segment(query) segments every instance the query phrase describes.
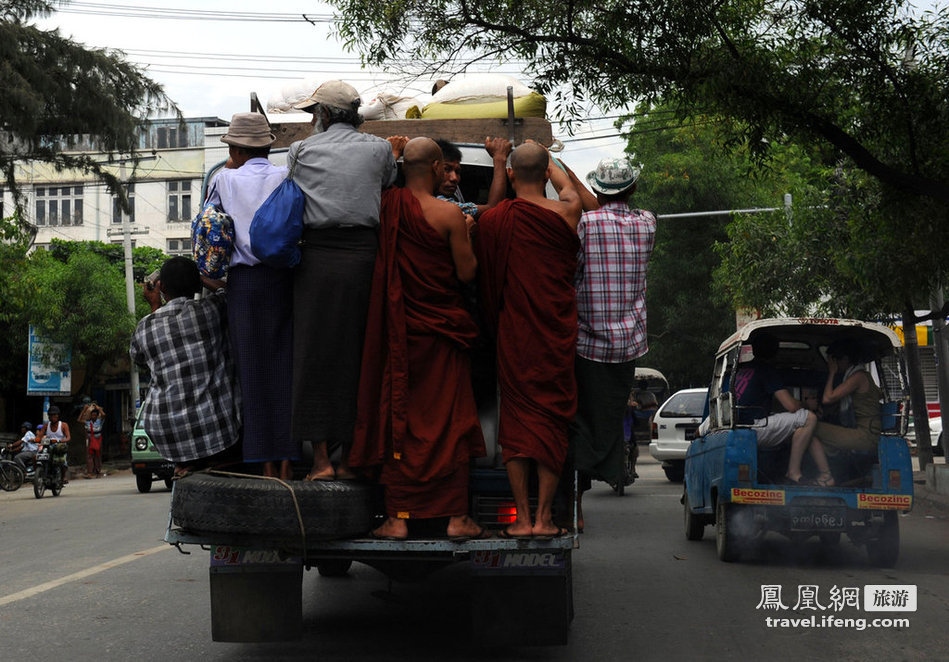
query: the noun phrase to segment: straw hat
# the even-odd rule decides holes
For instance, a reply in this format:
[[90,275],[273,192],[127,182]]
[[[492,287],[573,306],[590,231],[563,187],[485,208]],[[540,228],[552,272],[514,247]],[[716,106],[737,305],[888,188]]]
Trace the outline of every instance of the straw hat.
[[608,195],[619,193],[631,187],[638,181],[641,171],[641,166],[635,166],[626,159],[622,158],[608,158],[600,161],[597,165],[595,170],[590,172],[586,178],[589,185],[596,192]]

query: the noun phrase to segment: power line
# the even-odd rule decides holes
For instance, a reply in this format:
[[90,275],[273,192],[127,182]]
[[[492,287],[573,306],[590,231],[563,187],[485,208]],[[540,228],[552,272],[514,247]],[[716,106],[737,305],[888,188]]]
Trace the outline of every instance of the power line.
[[180,8],[135,6],[88,2],[74,2],[68,5],[58,7],[57,11],[64,13],[132,18],[145,18],[169,20],[197,20],[294,23],[335,23],[337,19],[331,14],[286,13],[266,12],[244,12],[186,9]]

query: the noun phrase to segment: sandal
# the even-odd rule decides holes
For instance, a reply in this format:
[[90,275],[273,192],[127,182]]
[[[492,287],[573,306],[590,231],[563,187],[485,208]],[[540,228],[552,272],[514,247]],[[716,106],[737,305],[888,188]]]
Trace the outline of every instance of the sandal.
[[814,486],[820,487],[827,488],[835,486],[835,482],[833,476],[830,472],[822,472],[817,475],[817,477],[812,481]]

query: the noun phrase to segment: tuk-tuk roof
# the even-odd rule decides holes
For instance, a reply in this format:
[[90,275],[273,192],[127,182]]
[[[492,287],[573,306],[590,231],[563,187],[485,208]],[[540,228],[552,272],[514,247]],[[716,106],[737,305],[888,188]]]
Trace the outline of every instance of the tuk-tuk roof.
[[662,381],[668,385],[668,381],[660,371],[655,369],[644,367],[635,367],[635,379],[653,379]]
[[809,341],[827,344],[843,336],[851,336],[864,342],[872,338],[877,345],[884,345],[879,349],[896,350],[902,348],[902,342],[893,330],[880,324],[857,320],[837,318],[770,318],[755,320],[745,325],[721,344],[716,355],[719,355],[740,343],[747,343],[751,336],[762,329],[769,329],[776,332],[780,329],[780,333],[775,333],[784,341],[793,340],[798,337]]

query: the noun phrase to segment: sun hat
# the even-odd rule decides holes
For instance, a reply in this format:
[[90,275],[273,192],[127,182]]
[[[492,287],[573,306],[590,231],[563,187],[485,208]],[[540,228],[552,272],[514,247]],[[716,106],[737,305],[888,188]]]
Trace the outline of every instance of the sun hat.
[[227,133],[220,137],[221,142],[238,147],[257,148],[270,146],[276,139],[265,117],[258,113],[238,113],[233,115]]
[[311,112],[316,104],[326,105],[346,110],[357,109],[361,102],[361,98],[358,92],[349,84],[339,80],[332,80],[322,83],[309,97],[294,105],[294,108]]
[[608,158],[600,160],[595,169],[589,173],[586,178],[587,182],[594,191],[607,195],[619,193],[631,187],[638,181],[641,171],[641,166],[635,166],[624,158]]

